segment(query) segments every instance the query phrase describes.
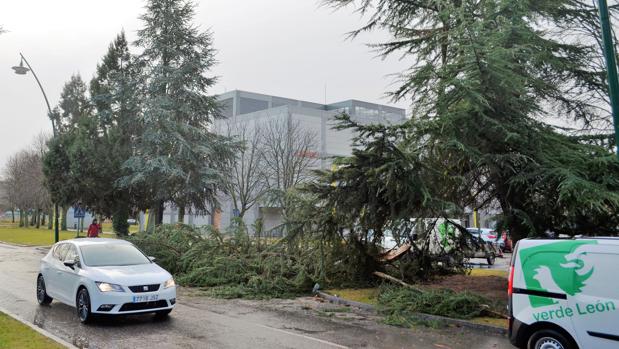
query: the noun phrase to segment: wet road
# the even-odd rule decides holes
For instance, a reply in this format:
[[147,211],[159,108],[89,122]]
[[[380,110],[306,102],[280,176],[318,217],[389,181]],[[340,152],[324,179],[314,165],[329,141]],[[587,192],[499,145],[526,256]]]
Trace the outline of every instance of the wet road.
[[74,345],[84,348],[359,348],[393,348],[512,349],[506,339],[455,328],[438,330],[422,327],[411,329],[401,329],[380,324],[369,314],[346,313],[325,315],[322,304],[310,298],[268,301],[216,300],[204,297],[192,296],[187,292],[180,292],[176,308],[167,320],[156,321],[149,315],[134,317],[105,318],[92,325],[80,325],[73,308],[53,301],[51,306],[41,307],[36,304],[35,284],[39,260],[46,253],[44,249],[11,246],[0,244],[0,307],[12,312]]

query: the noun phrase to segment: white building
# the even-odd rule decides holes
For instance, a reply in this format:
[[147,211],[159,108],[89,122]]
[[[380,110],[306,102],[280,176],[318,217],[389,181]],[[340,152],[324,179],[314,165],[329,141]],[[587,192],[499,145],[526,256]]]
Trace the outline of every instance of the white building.
[[[334,116],[346,112],[354,120],[363,124],[384,123],[392,124],[404,122],[406,116],[404,109],[364,102],[356,100],[350,100],[326,105],[317,103],[235,90],[218,96],[222,106],[223,120],[218,120],[214,126],[215,132],[224,132],[229,124],[245,125],[251,128],[277,120],[295,123],[315,136],[315,149],[311,152],[318,158],[316,166],[325,169],[330,166],[329,157],[350,155],[352,151],[352,130],[335,130],[331,128],[335,125]],[[233,203],[229,198],[221,198],[221,212],[213,215],[201,216],[187,215],[184,222],[196,226],[211,224],[223,229],[227,227],[234,216]],[[244,220],[250,227],[257,218],[262,218],[266,230],[276,227],[281,223],[281,216],[277,207],[268,207],[263,204],[258,204],[245,214]],[[175,223],[178,211],[173,207],[169,207],[164,214],[164,223]]]

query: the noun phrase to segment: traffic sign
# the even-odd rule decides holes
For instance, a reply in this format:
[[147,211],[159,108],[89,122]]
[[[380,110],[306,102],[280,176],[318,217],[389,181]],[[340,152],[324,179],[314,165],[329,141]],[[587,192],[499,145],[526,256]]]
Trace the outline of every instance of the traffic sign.
[[85,216],[85,210],[81,207],[74,207],[74,218],[84,218]]

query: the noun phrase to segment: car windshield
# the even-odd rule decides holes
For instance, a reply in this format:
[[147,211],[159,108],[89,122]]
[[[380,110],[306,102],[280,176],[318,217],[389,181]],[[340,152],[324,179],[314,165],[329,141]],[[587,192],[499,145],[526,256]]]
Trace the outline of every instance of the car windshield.
[[149,259],[140,251],[132,245],[128,244],[96,244],[80,246],[82,253],[83,261],[85,265],[93,267],[112,266],[124,266],[146,264],[151,263]]

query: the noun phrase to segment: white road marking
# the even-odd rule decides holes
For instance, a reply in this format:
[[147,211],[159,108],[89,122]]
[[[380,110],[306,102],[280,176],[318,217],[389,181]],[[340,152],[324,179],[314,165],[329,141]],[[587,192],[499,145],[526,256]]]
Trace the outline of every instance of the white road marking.
[[334,347],[339,348],[346,349],[350,349],[349,347],[340,345],[335,343],[323,340],[308,336],[276,328],[264,325],[256,324],[256,326],[264,328],[282,333],[298,337],[305,339],[314,341]]

